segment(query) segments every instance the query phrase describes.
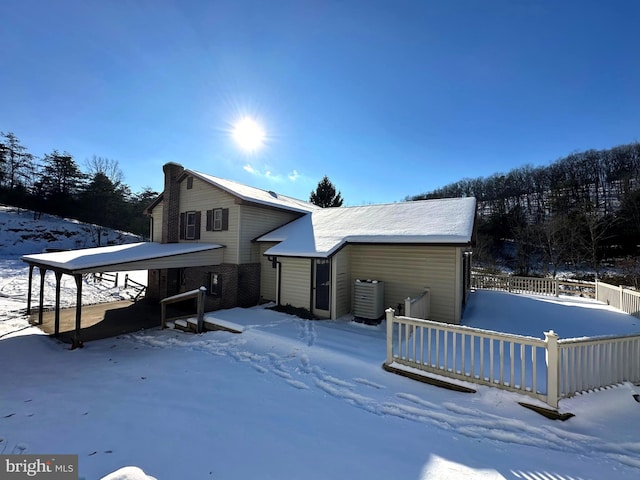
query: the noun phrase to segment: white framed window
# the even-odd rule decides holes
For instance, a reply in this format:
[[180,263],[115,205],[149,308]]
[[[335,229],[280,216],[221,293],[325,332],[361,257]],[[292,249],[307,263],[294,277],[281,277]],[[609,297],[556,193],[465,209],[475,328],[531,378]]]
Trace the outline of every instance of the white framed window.
[[220,297],[222,293],[222,279],[221,274],[210,272],[210,284],[209,293],[216,297]]
[[216,231],[221,231],[222,229],[222,225],[223,213],[222,209],[214,209],[213,212],[213,230]]
[[185,239],[196,239],[196,212],[186,212],[186,226]]

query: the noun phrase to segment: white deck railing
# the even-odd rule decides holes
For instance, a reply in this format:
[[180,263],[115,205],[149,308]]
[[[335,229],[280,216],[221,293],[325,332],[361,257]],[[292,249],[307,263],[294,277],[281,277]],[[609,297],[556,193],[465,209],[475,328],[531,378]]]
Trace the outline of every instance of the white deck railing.
[[408,296],[405,300],[404,311],[407,317],[422,319],[428,319],[430,312],[430,289],[425,289],[422,294],[412,298]]
[[640,292],[622,287],[623,286],[615,286],[600,282],[596,282],[596,292],[595,296],[596,300],[600,301],[626,313],[630,314],[640,319]]
[[640,380],[640,334],[614,337],[598,337],[587,339],[567,339],[559,341],[559,396],[564,398],[577,393],[596,389],[628,381],[636,383]]
[[387,365],[398,364],[451,378],[513,391],[538,399],[557,409],[559,400],[583,392],[616,384],[625,381],[640,382],[640,336],[606,337],[587,339],[558,340],[558,336],[552,331],[544,333],[545,339],[540,339],[424,320],[394,315],[394,310],[389,308],[386,312],[387,330]]
[[525,277],[504,275],[472,274],[472,288],[480,289],[501,290],[508,291],[514,293],[527,293],[550,296],[569,295],[578,295],[593,298],[595,295],[595,283],[566,280],[561,280],[556,278],[534,277]]

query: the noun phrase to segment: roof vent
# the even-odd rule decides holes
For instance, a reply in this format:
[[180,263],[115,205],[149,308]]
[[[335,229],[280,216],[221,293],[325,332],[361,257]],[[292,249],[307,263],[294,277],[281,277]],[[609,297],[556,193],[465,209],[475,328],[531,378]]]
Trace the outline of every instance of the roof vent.
[[274,198],[278,198],[277,192],[276,194],[274,191],[269,190],[268,193]]

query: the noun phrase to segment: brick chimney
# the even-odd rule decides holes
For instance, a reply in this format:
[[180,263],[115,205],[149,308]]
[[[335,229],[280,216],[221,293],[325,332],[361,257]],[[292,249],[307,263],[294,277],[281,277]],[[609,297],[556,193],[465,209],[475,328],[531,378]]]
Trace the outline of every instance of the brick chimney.
[[181,164],[170,162],[163,165],[164,177],[163,208],[162,219],[162,234],[161,243],[175,243],[179,242],[179,221],[180,213],[179,206],[180,186],[177,180],[184,170]]

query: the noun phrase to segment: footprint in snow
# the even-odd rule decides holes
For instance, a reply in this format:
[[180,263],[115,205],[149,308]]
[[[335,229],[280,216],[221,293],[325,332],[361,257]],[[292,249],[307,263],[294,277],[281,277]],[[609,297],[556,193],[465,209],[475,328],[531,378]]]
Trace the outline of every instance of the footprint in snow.
[[377,389],[385,389],[386,387],[384,386],[371,381],[363,378],[354,378],[353,381],[357,382],[357,383],[371,387]]

